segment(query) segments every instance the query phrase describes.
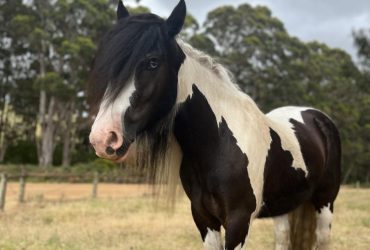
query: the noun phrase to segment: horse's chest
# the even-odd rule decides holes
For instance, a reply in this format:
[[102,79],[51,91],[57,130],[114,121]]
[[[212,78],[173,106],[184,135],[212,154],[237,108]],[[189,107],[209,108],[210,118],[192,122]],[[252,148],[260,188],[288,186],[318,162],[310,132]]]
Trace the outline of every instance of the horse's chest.
[[214,161],[207,162],[199,161],[190,156],[184,155],[180,171],[180,175],[183,187],[191,202],[193,207],[205,214],[216,218],[221,224],[225,224],[226,218],[230,211],[241,208],[246,211],[254,210],[256,203],[246,169],[248,162],[241,162],[236,165],[230,162],[223,162],[222,165],[216,156]]
[[236,208],[255,211],[256,202],[249,178],[247,168],[249,163],[247,155],[243,153],[237,144],[237,141],[224,119],[218,122],[205,97],[195,88],[192,97],[187,99],[180,108],[175,119],[174,129],[174,133],[183,152],[183,158],[181,166],[180,175],[184,188],[191,201],[193,206],[215,217],[223,224],[227,213]]
[[199,164],[184,156],[181,166],[180,171],[180,176],[183,187],[187,195],[191,201],[193,207],[195,207],[203,213],[208,213],[215,217],[220,221],[224,221],[225,213],[220,197],[220,182],[218,179],[208,175],[197,170],[202,169],[202,168]]

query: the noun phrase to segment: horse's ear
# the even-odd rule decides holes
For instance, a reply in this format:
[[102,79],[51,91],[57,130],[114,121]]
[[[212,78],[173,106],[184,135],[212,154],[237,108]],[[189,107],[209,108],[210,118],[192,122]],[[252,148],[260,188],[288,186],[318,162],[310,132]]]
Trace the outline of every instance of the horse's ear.
[[169,36],[172,37],[176,36],[181,30],[185,20],[186,14],[186,5],[184,0],[180,0],[180,1],[173,11],[172,12],[168,19],[167,18],[166,23],[168,28]]
[[125,6],[123,5],[122,0],[120,0],[118,1],[117,14],[117,20],[119,20],[125,18],[129,16],[129,13]]

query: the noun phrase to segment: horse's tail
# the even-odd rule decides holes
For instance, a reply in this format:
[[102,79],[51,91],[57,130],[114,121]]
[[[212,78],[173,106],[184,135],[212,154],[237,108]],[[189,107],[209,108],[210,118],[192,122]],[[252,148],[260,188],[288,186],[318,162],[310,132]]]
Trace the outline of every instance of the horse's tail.
[[340,185],[341,173],[341,141],[339,132],[336,126],[332,120],[326,115],[327,119],[319,119],[315,118],[314,120],[317,126],[326,137],[326,141],[327,160],[326,158],[327,177],[333,179],[337,185],[337,193]]
[[[314,120],[317,126],[326,138],[325,142],[327,155],[325,166],[326,170],[323,177],[326,180],[331,180],[331,183],[326,182],[326,186],[323,188],[330,188],[330,194],[327,200],[334,201],[338,192],[340,184],[340,172],[341,146],[339,133],[335,125],[329,117],[324,114],[326,118],[319,119],[315,118]],[[290,234],[291,243],[290,250],[308,250],[313,249],[316,245],[316,232],[315,234],[317,220],[315,207],[311,201],[307,201],[289,214]]]
[[293,211],[289,214],[290,234],[290,242],[291,240],[290,250],[306,250],[313,249],[316,239],[315,233],[316,225],[316,219],[315,210],[312,204],[308,202],[306,202]]

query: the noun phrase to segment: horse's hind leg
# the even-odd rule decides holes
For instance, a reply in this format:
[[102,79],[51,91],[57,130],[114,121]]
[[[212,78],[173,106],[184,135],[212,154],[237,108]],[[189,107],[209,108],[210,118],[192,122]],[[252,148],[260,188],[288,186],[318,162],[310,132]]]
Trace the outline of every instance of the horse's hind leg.
[[321,250],[328,249],[330,241],[330,236],[332,220],[333,216],[334,202],[337,196],[339,190],[340,182],[339,178],[337,179],[333,178],[336,173],[331,169],[328,170],[332,170],[327,172],[324,176],[321,185],[319,185],[312,197],[311,201],[315,208],[316,214],[316,228],[315,232],[316,236],[316,249]]
[[289,218],[288,213],[284,215],[278,216],[273,218],[275,231],[275,250],[288,250],[290,245],[290,229]]
[[321,250],[328,249],[330,241],[331,226],[332,222],[334,205],[334,201],[336,198],[339,188],[339,183],[332,183],[326,182],[325,185],[321,185],[315,192],[312,198],[312,204],[314,205],[316,212],[316,228],[315,232],[316,236],[316,249]]
[[315,229],[316,237],[316,249],[319,250],[323,250],[328,249],[330,241],[330,236],[332,219],[333,215],[332,209],[332,204],[328,203],[327,206],[324,206],[318,209],[316,213],[316,231]]

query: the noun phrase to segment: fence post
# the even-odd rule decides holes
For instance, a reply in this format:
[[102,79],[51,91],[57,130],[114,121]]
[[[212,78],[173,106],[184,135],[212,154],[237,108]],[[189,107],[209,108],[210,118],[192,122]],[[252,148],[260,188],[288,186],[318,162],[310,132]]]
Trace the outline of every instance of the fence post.
[[93,198],[97,198],[97,191],[99,179],[99,175],[97,171],[95,172],[94,173],[93,182],[92,197]]
[[1,173],[0,190],[0,211],[3,211],[5,206],[6,191],[7,185],[7,175],[5,173]]
[[20,203],[24,203],[25,199],[24,200],[25,194],[26,178],[26,174],[24,169],[23,168],[21,173],[20,180],[19,193],[18,202]]

